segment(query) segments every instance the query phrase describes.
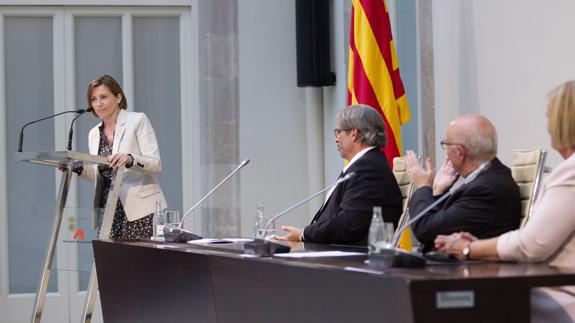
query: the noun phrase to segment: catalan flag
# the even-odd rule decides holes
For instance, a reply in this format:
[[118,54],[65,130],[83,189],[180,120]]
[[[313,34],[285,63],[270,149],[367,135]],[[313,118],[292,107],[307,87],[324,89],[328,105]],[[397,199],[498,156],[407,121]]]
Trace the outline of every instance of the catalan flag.
[[393,157],[401,156],[402,148],[400,126],[409,121],[411,117],[405,92],[399,70],[399,66],[393,41],[389,15],[385,0],[353,0],[350,33],[348,88],[348,105],[360,103],[369,105],[380,111],[385,122],[388,141],[387,145],[383,150],[387,157],[390,166],[393,165]]
[[[399,66],[393,41],[390,20],[387,6],[385,0],[353,0],[350,30],[349,64],[348,85],[348,105],[360,103],[370,105],[381,113],[386,125],[386,131],[388,142],[383,151],[386,155],[390,166],[393,165],[393,157],[401,156],[402,148],[400,126],[409,121],[411,117],[405,92],[399,70]],[[408,227],[400,234],[399,247],[411,252],[412,242]]]

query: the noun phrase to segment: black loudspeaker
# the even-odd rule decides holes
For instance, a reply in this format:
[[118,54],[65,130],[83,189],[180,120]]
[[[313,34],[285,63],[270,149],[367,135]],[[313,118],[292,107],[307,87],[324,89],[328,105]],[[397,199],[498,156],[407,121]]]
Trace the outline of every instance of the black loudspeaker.
[[330,0],[296,0],[296,18],[297,84],[299,87],[314,86],[327,86],[335,84],[335,75],[331,70],[330,41],[330,33],[329,4]]

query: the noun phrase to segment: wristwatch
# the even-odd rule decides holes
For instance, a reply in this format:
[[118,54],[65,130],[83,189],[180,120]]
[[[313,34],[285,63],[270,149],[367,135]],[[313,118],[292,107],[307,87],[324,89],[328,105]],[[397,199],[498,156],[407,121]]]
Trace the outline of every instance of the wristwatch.
[[464,257],[465,260],[468,260],[469,258],[470,252],[470,248],[471,242],[469,243],[462,249],[462,253]]

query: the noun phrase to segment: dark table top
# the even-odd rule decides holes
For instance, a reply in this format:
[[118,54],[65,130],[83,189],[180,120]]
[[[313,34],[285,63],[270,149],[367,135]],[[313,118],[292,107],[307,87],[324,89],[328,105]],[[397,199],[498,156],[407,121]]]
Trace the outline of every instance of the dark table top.
[[160,242],[148,240],[134,240],[130,241],[114,241],[113,243],[167,250],[178,252],[187,252],[221,257],[240,258],[249,261],[281,264],[292,266],[316,268],[324,270],[353,271],[373,275],[380,275],[384,277],[401,279],[413,282],[423,281],[468,280],[479,281],[505,278],[508,283],[528,280],[532,282],[531,286],[544,286],[575,285],[575,267],[555,267],[542,263],[528,263],[476,262],[471,261],[467,262],[445,263],[431,262],[423,268],[382,268],[370,266],[367,262],[367,248],[350,246],[317,244],[313,243],[291,243],[292,252],[341,251],[358,252],[362,255],[333,257],[305,258],[287,258],[278,256],[266,257],[246,257],[243,248],[243,242],[207,244],[203,245],[184,243]]

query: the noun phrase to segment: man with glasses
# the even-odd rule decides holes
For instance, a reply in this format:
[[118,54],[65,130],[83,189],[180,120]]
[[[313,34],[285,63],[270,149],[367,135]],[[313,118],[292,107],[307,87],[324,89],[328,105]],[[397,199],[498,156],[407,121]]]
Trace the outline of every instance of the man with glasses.
[[[426,167],[422,167],[413,151],[407,151],[407,170],[415,190],[409,203],[410,214],[412,218],[450,191],[452,195],[413,224],[412,228],[416,237],[424,246],[424,251],[432,250],[435,237],[440,234],[445,235],[461,231],[469,232],[480,238],[490,238],[519,227],[521,215],[521,205],[518,187],[512,177],[510,169],[501,163],[496,156],[497,152],[497,136],[495,128],[487,118],[479,115],[463,115],[456,118],[449,124],[445,139],[441,141],[442,148],[446,151],[447,157],[437,174],[433,171],[431,161],[428,157]],[[461,185],[455,188],[454,183],[462,176]]]
[[385,146],[387,142],[385,124],[380,114],[374,109],[366,105],[353,105],[338,114],[337,127],[334,131],[336,144],[341,157],[349,161],[342,171],[340,178],[354,171],[355,176],[329,190],[322,206],[313,219],[311,224],[302,229],[290,226],[282,226],[282,230],[287,232],[286,236],[275,238],[286,241],[307,241],[321,243],[359,245],[366,245],[368,233],[374,206],[381,206],[384,221],[397,224],[402,211],[402,196],[396,180],[387,161],[386,156],[378,149]]

